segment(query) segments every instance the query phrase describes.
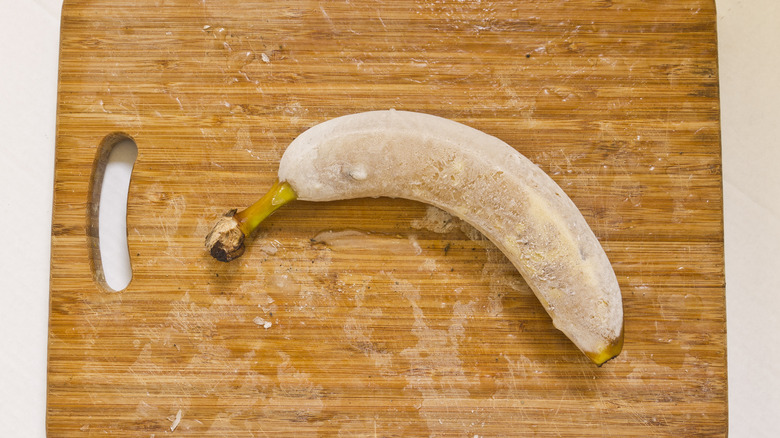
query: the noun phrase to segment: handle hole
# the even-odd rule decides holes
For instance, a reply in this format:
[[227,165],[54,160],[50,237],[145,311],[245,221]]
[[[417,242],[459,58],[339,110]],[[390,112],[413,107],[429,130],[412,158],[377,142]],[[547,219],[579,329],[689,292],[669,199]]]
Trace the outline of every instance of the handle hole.
[[137,146],[133,140],[125,136],[113,137],[113,141],[104,141],[100,156],[92,190],[98,190],[100,194],[92,193],[93,199],[96,203],[97,211],[92,211],[93,226],[97,229],[97,241],[93,262],[99,282],[112,291],[123,291],[130,283],[132,275],[127,235],[127,212],[128,196],[132,170],[138,154]]

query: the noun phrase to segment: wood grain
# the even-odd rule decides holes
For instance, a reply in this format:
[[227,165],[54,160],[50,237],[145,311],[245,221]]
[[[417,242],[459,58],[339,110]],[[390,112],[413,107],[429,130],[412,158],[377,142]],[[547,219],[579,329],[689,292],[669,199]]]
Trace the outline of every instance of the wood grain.
[[[715,10],[712,0],[656,1],[258,1],[65,1],[62,18],[52,248],[47,424],[49,436],[499,436],[726,436],[727,413],[722,204]],[[612,260],[624,295],[626,341],[622,355],[598,369],[553,326],[527,286],[501,253],[472,229],[421,204],[403,200],[367,199],[321,204],[297,202],[277,212],[255,236],[242,258],[227,265],[211,260],[202,243],[212,221],[227,209],[248,205],[272,184],[279,158],[289,142],[309,126],[346,113],[391,108],[433,113],[467,124],[505,140],[549,173],[579,206]],[[103,285],[96,243],[94,181],[114,138],[132,137],[139,150],[130,185],[127,224],[134,279],[124,291],[112,292]]]

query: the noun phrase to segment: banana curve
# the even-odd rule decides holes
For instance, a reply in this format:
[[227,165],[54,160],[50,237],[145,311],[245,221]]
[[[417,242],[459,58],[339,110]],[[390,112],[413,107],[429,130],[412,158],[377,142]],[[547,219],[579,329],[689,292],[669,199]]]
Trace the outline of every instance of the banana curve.
[[612,267],[598,240],[573,202],[551,178],[529,160],[500,139],[451,120],[423,113],[389,110],[354,114],[333,119],[310,128],[292,142],[280,161],[279,180],[290,184],[302,201],[327,201],[368,197],[406,198],[433,205],[461,218],[481,232],[503,252],[522,275],[551,317],[554,325],[594,362],[599,365],[620,353],[623,341],[623,313],[621,292]]

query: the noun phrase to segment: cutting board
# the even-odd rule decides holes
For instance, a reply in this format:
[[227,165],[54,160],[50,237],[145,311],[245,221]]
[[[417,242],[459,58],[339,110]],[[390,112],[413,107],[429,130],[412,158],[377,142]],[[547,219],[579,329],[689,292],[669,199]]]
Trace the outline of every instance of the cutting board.
[[[715,13],[713,0],[372,1],[65,0],[62,16],[52,240],[47,422],[49,436],[215,437],[316,436],[479,436],[725,436],[727,427],[726,353],[721,168]],[[597,368],[559,331],[511,264],[496,247],[462,221],[421,203],[386,198],[324,203],[295,202],[281,209],[254,234],[243,257],[231,263],[216,262],[204,251],[203,240],[213,221],[228,209],[246,207],[272,185],[284,147],[307,127],[343,114],[387,108],[426,112],[461,122],[503,139],[547,172],[573,199],[600,240],[613,265],[622,290],[625,314],[625,348],[619,357]],[[98,240],[98,193],[108,151],[121,139],[133,139],[138,149],[127,201],[127,232],[133,279],[123,291],[113,291],[105,285]]]

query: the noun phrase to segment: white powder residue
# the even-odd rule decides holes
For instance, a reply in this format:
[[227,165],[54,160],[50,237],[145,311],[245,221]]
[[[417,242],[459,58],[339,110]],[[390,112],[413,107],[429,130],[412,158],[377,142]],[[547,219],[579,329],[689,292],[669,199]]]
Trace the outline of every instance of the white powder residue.
[[172,432],[177,428],[181,421],[182,417],[182,411],[180,408],[174,417],[176,418],[168,417],[169,420],[172,420],[172,425],[171,423],[170,429]]
[[253,322],[259,326],[261,326],[266,329],[269,329],[272,325],[273,324],[269,321],[264,320],[263,318],[258,316],[253,319]]
[[419,243],[414,235],[411,235],[408,237],[411,245],[414,249],[416,255],[418,255],[422,254],[422,249],[419,244]]
[[436,207],[432,206],[428,206],[426,210],[426,214],[423,218],[414,220],[411,224],[413,228],[420,230],[423,229],[435,232],[441,234],[449,232],[456,226],[459,220],[447,212]]
[[437,268],[436,260],[432,258],[426,258],[423,262],[418,268],[418,270],[422,271],[435,272]]
[[280,245],[278,241],[274,241],[272,242],[263,242],[258,245],[257,245],[260,250],[269,255],[274,255],[278,252],[278,248]]

